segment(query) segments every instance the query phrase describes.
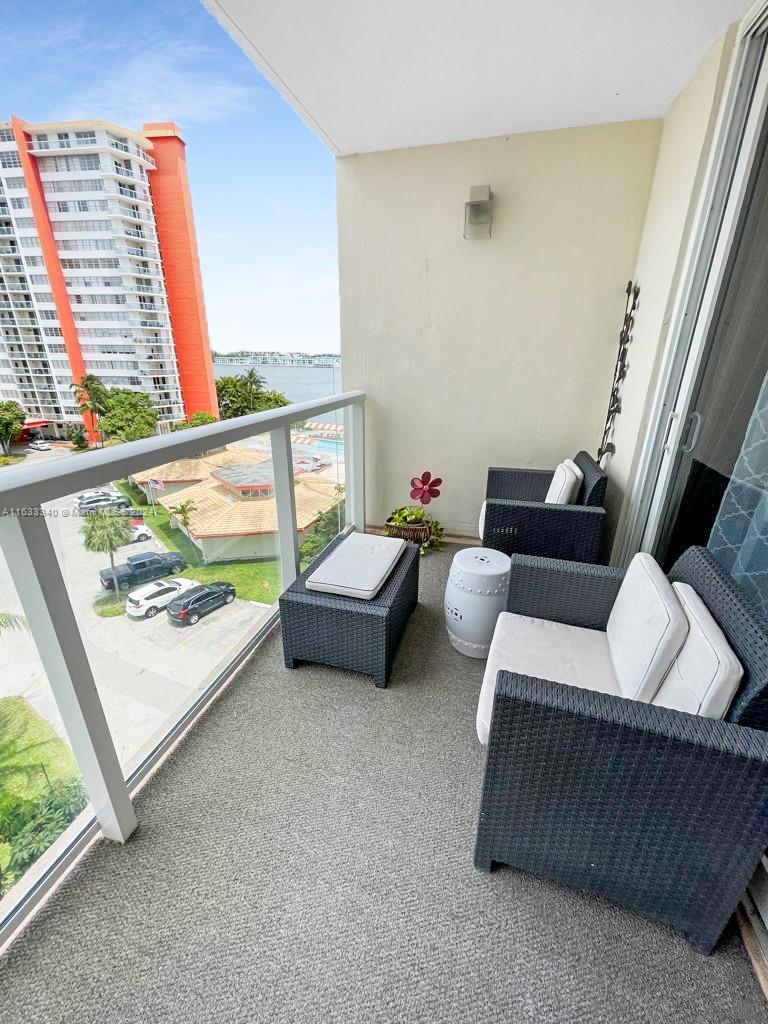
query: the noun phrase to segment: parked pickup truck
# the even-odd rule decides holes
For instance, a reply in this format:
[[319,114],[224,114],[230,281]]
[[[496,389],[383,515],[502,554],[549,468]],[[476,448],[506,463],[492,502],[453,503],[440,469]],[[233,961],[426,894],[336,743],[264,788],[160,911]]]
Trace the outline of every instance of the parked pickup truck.
[[[119,590],[126,591],[137,585],[154,579],[183,571],[187,566],[186,561],[176,552],[165,552],[161,553],[142,553],[129,556],[125,563],[120,564],[115,567]],[[102,586],[105,590],[114,589],[114,581],[112,569],[102,569],[99,574]]]

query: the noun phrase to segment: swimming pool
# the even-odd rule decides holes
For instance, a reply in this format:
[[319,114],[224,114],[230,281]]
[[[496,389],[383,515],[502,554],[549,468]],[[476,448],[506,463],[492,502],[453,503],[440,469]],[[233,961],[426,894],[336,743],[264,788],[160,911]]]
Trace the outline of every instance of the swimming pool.
[[344,445],[343,441],[339,441],[331,439],[322,438],[318,438],[313,440],[312,448],[335,453],[343,453]]

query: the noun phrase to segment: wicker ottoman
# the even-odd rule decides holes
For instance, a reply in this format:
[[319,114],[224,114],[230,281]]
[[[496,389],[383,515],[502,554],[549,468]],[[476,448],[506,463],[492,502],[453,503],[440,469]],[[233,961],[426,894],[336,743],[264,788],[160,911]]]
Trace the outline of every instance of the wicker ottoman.
[[408,544],[380,592],[371,601],[307,590],[305,580],[343,539],[337,537],[279,598],[285,666],[293,669],[299,661],[316,663],[359,672],[373,676],[377,687],[386,687],[395,657],[408,620],[418,601],[419,551],[417,544]]

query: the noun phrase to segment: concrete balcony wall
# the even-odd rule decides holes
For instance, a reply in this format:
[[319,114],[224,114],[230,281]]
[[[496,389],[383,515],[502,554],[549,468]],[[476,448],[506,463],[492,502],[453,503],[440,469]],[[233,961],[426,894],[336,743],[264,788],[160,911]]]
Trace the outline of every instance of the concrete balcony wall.
[[[623,312],[624,289],[635,268],[661,133],[661,121],[648,120],[534,133],[345,157],[338,160],[339,250],[344,387],[367,390],[367,521],[380,525],[394,506],[408,502],[409,479],[427,469],[445,479],[443,494],[433,509],[450,531],[475,536],[487,465],[550,467],[581,448],[594,452],[600,439]],[[494,193],[493,238],[469,242],[462,237],[464,206],[471,185],[490,185]]]

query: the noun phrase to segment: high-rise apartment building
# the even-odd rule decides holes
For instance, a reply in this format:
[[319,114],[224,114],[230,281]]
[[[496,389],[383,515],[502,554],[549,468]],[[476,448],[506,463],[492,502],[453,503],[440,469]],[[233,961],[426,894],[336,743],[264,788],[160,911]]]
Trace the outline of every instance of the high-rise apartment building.
[[46,432],[63,437],[69,424],[82,421],[71,385],[87,373],[97,374],[107,386],[122,386],[149,394],[163,421],[177,420],[199,411],[218,413],[183,139],[175,123],[148,123],[141,134],[104,121],[29,124],[13,116],[10,122],[0,122],[0,398],[18,401],[30,419],[47,421]]

